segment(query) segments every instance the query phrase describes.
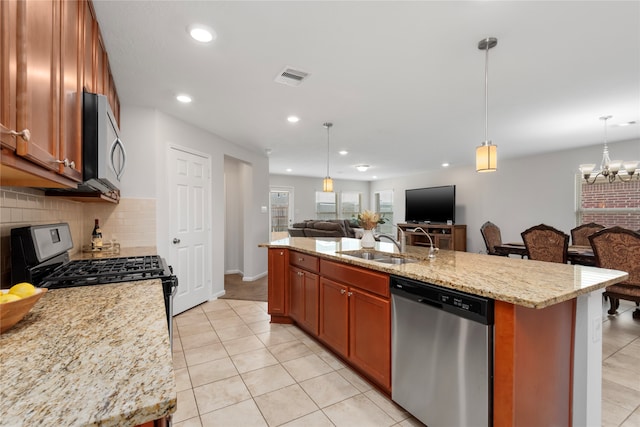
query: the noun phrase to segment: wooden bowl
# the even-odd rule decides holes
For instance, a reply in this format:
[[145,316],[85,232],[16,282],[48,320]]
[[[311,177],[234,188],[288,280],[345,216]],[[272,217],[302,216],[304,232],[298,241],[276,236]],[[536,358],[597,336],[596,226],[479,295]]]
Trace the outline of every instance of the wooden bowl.
[[[24,318],[24,317],[32,308],[39,299],[47,292],[47,288],[36,288],[36,293],[30,296],[14,301],[0,304],[0,334],[3,333],[12,327],[17,323]],[[3,294],[9,290],[2,290]]]

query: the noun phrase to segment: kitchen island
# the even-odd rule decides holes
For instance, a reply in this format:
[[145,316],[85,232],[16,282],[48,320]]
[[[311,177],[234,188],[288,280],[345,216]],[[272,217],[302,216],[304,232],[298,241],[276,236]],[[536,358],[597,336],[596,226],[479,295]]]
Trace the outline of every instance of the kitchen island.
[[176,411],[177,397],[161,280],[147,280],[134,282],[50,290],[36,304],[29,314],[12,328],[0,336],[0,426],[48,425],[71,426],[101,425],[106,426],[134,426],[165,417]]
[[[398,254],[395,245],[377,241],[375,251],[412,259],[408,262],[396,264],[363,259],[359,240],[345,238],[337,239],[286,238],[261,245],[269,248],[269,310],[274,322],[294,321],[313,336],[312,323],[319,322],[317,338],[386,392],[390,370],[381,373],[390,358],[378,356],[389,343],[389,296],[377,281],[392,274],[488,298],[494,299],[492,421],[494,426],[530,425],[600,425],[601,397],[601,295],[603,287],[626,280],[627,274],[619,271],[441,250],[433,261],[428,259],[428,249],[408,246],[406,253]],[[335,347],[334,307],[342,305],[339,294],[358,297],[351,302],[346,333],[350,347],[342,349]],[[375,333],[370,333],[362,326],[375,323]],[[377,341],[365,348],[364,336]],[[323,328],[332,333],[323,335]]]

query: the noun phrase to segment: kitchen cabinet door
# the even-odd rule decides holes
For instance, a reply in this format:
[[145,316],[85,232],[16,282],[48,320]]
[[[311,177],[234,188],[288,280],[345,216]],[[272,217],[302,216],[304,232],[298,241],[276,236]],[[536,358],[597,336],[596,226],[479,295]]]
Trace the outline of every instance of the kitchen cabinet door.
[[289,272],[289,316],[298,323],[302,323],[304,316],[304,304],[305,300],[304,295],[304,271],[295,267],[290,267]]
[[18,137],[16,141],[16,153],[21,156],[49,170],[58,171],[58,146],[59,134],[58,130],[59,102],[58,80],[60,35],[59,24],[60,1],[48,0],[50,1],[19,1],[17,5],[17,76],[16,80],[17,112],[16,123],[17,129],[29,131],[30,137]]
[[304,309],[302,323],[308,331],[317,336],[319,331],[319,276],[313,273],[305,272],[303,285],[304,289]]
[[380,385],[389,391],[391,386],[391,325],[390,302],[388,298],[384,298],[350,287],[348,291],[349,299],[349,358],[352,363],[366,373]]
[[268,251],[268,312],[272,317],[272,321],[279,316],[285,316],[289,313],[287,309],[288,303],[288,293],[289,251],[285,249],[277,248],[270,248]]
[[347,293],[347,287],[337,282],[324,278],[320,278],[320,311],[319,338],[323,341],[335,351],[348,359],[348,339],[349,303]]
[[94,72],[95,64],[95,51],[94,47],[96,43],[94,39],[97,32],[97,22],[95,19],[92,4],[89,2],[85,2],[83,10],[83,18],[84,22],[82,27],[83,35],[83,64],[82,71],[83,87],[87,92],[96,93],[96,84],[95,79],[96,73]]
[[17,67],[16,44],[17,26],[16,28],[17,14],[17,1],[13,0],[4,0],[0,2],[0,93],[2,93],[0,101],[0,145],[15,150],[16,146],[16,137],[9,133],[17,130],[16,115],[16,79]]
[[61,36],[60,55],[61,59],[60,66],[60,145],[59,156],[65,163],[59,164],[58,172],[78,182],[82,182],[82,75],[81,71],[83,56],[82,31],[84,7],[86,7],[87,3],[76,1],[62,1],[61,6]]

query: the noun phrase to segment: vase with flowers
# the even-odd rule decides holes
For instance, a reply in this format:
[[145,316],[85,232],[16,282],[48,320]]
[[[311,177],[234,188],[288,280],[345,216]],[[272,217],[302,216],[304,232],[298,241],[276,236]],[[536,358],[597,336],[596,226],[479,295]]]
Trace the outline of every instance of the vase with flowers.
[[381,217],[379,213],[374,212],[367,210],[357,215],[357,220],[360,226],[364,229],[362,238],[361,239],[361,246],[364,248],[371,248],[375,247],[375,239],[373,234],[373,230],[377,227],[378,224],[383,224],[386,222],[384,218]]

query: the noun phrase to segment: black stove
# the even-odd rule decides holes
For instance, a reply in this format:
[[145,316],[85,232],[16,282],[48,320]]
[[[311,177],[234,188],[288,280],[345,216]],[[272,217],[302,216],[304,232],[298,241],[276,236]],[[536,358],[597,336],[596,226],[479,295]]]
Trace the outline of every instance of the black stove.
[[36,286],[52,289],[109,284],[154,279],[160,279],[162,283],[168,324],[171,336],[172,328],[173,300],[178,284],[178,279],[162,257],[155,255],[124,257],[86,259],[70,261],[68,252],[73,246],[69,226],[65,223],[15,228],[11,230],[12,283],[29,282]]
[[157,278],[161,279],[172,274],[171,270],[162,257],[154,255],[149,256],[123,257],[90,259],[73,261],[60,265],[42,279],[42,286],[50,289],[98,284],[117,283]]

